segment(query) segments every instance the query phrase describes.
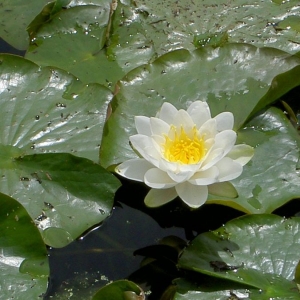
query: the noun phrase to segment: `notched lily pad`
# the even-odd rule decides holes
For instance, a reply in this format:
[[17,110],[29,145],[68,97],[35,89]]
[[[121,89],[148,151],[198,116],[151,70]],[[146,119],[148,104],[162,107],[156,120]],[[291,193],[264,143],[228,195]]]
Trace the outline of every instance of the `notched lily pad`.
[[[98,161],[98,151],[108,104],[112,95],[109,89],[97,84],[86,85],[64,71],[52,68],[40,68],[31,62],[22,58],[10,55],[0,55],[0,63],[0,100],[2,111],[2,116],[0,126],[0,171],[1,175],[0,190],[21,202],[42,231],[45,242],[52,246],[61,247],[69,243],[90,227],[104,220],[109,214],[113,204],[113,195],[119,184],[117,179],[91,160]],[[76,157],[70,154],[60,152],[73,153],[82,157]]]
[[15,156],[19,150],[10,146],[4,146],[2,145],[1,150],[7,154],[1,157],[1,161],[6,161],[6,164],[1,164],[0,190],[5,193],[12,196],[22,203],[29,213],[41,231],[45,242],[49,245],[55,247],[61,247],[67,245],[85,231],[94,225],[102,221],[110,214],[113,204],[114,191],[119,187],[118,180],[111,174],[106,171],[100,166],[86,159],[63,153],[58,154],[41,154],[22,156]]
[[[294,34],[287,30],[283,32],[279,32],[273,26],[279,22],[285,22],[286,18],[296,17],[300,16],[299,2],[297,0],[283,1],[263,1],[252,3],[246,3],[242,0],[226,1],[225,0],[216,2],[211,0],[195,1],[179,1],[174,0],[168,1],[157,0],[153,1],[141,0],[135,0],[131,8],[134,12],[140,16],[142,25],[149,39],[152,40],[158,55],[177,49],[182,48],[193,50],[193,36],[198,35],[214,35],[221,32],[228,32],[228,41],[231,43],[248,43],[260,47],[272,47],[283,50],[290,53],[297,53],[300,49],[299,43],[300,39],[299,34]],[[294,22],[291,26],[297,26]]]
[[[193,240],[191,244],[184,250],[178,264],[179,267],[208,275],[214,277],[231,281],[235,283],[244,284],[252,287],[249,292],[249,299],[268,299],[272,297],[283,299],[299,299],[299,291],[296,284],[293,280],[295,275],[295,270],[299,259],[300,241],[300,218],[285,219],[274,215],[251,215],[232,220],[222,227],[214,231],[201,234]],[[219,262],[216,268],[214,262]],[[237,266],[237,268],[230,268],[233,266]]]
[[238,193],[238,197],[230,199],[230,198],[210,196],[208,202],[221,204],[230,206],[248,213],[270,213],[279,207],[291,200],[300,197],[299,182],[299,174],[297,168],[299,157],[299,146],[300,141],[298,133],[280,110],[273,107],[268,110],[264,113],[252,119],[244,128],[239,130],[238,135],[238,143],[246,142],[255,148],[254,156],[250,162],[244,168],[244,170],[240,177],[232,181]]
[[115,5],[111,5],[112,1],[104,0],[96,3],[85,3],[72,1],[66,10],[62,10],[58,13],[48,22],[39,27],[36,32],[31,33],[32,38],[31,44],[26,54],[27,58],[42,66],[54,66],[65,69],[78,77],[82,81],[86,83],[97,82],[113,89],[116,82],[121,78],[130,70],[149,61],[153,54],[153,48],[146,46],[147,42],[145,36],[140,32],[139,27],[133,27],[129,29],[122,26],[122,20],[115,17],[116,14],[120,15],[125,6],[120,2]]
[[0,36],[10,44],[16,48],[20,50],[24,50],[28,48],[29,40],[28,35],[25,29],[34,18],[43,8],[43,6],[47,4],[50,0],[29,0],[25,2],[22,0],[5,0],[1,1],[0,10],[1,19],[0,24]]
[[0,280],[1,298],[6,299],[37,299],[43,295],[46,291],[49,273],[47,250],[40,234],[33,221],[24,208],[18,201],[5,195],[0,192],[0,246],[1,250],[0,263]]
[[144,300],[145,298],[144,292],[134,283],[130,281],[126,280],[121,280],[113,282],[107,285],[101,289],[93,296],[92,300],[100,300],[104,299],[109,300]]
[[73,76],[62,70],[53,68],[41,68],[27,60],[16,56],[1,54],[0,59],[0,103],[2,110],[0,129],[0,144],[15,146],[22,149],[25,154],[57,152],[67,152],[93,160],[98,162],[98,153],[108,105],[112,97],[110,90],[98,84],[92,84],[86,85]]
[[[236,44],[229,44],[223,47],[215,49],[210,47],[202,48],[193,52],[182,50],[171,52],[157,59],[154,63],[142,66],[128,73],[120,82],[118,92],[112,102],[112,114],[106,125],[103,143],[100,151],[102,164],[106,166],[121,162],[124,158],[136,157],[128,144],[128,137],[135,132],[133,118],[136,115],[154,116],[161,106],[163,102],[168,101],[177,107],[186,109],[189,103],[196,100],[207,100],[214,116],[223,111],[232,111],[235,118],[235,129],[240,128],[249,116],[257,111],[256,106],[260,104],[259,110],[279,97],[289,88],[293,88],[297,78],[284,85],[286,90],[282,91],[281,82],[271,85],[273,78],[277,75],[284,72],[288,73],[300,63],[300,59],[286,54],[278,50],[268,48],[260,49],[250,45]],[[269,90],[273,90],[268,97],[264,97]],[[244,107],[241,111],[241,102]],[[259,102],[263,98],[264,103]]]
[[154,116],[161,106],[163,102],[168,101],[177,107],[186,109],[191,102],[197,100],[207,100],[212,112],[212,116],[224,111],[230,111],[234,114],[235,128],[238,133],[238,144],[247,143],[256,148],[254,157],[245,168],[242,176],[232,182],[238,191],[239,198],[232,198],[211,197],[208,201],[230,206],[248,213],[259,213],[270,212],[292,199],[300,196],[298,185],[299,177],[296,172],[296,166],[299,154],[298,137],[297,133],[281,112],[272,109],[246,123],[255,113],[269,105],[298,83],[298,76],[291,80],[291,75],[299,72],[299,59],[278,50],[270,49],[259,49],[250,45],[234,44],[229,44],[217,49],[205,47],[193,52],[182,50],[171,52],[159,58],[152,64],[144,65],[127,74],[119,83],[119,92],[112,100],[112,113],[105,125],[104,133],[100,151],[100,160],[102,165],[106,167],[120,163],[128,159],[138,157],[129,144],[129,136],[135,134],[134,115]]

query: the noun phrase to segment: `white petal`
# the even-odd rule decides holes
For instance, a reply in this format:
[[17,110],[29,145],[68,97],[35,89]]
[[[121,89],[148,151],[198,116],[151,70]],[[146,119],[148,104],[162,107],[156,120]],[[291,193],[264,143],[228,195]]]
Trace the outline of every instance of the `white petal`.
[[195,124],[191,117],[190,116],[187,112],[187,111],[180,109],[176,114],[173,121],[173,125],[179,128],[180,128],[182,125],[186,132],[188,132],[193,128]]
[[206,170],[210,168],[221,159],[224,157],[224,153],[223,149],[219,149],[221,148],[217,149],[211,149],[208,153],[204,159],[203,163],[201,167],[201,170]]
[[117,173],[122,176],[129,179],[138,181],[143,182],[145,174],[149,169],[154,168],[152,167],[154,166],[144,159],[138,158],[134,159],[131,159],[124,162],[119,165],[115,168],[116,173]]
[[204,171],[200,171],[194,174],[189,180],[190,183],[196,185],[208,185],[216,182],[219,174],[219,171],[217,167],[214,166],[209,169]]
[[232,149],[236,141],[236,132],[235,132],[232,130],[224,130],[216,135],[215,138],[215,143],[213,147],[215,149],[219,148],[223,149],[225,155]]
[[164,136],[156,135],[152,135],[152,138],[157,145],[159,146],[159,149],[161,149],[161,145],[162,145],[164,144],[166,140]]
[[181,183],[186,181],[190,179],[194,174],[195,173],[194,170],[182,170],[177,173],[172,172],[167,170],[167,174],[169,175],[171,179],[177,183]]
[[159,169],[160,169],[166,172],[168,171],[173,172],[178,172],[178,164],[176,163],[169,162],[163,158],[162,157],[159,161]]
[[213,195],[218,196],[231,198],[235,198],[239,195],[238,194],[234,186],[229,182],[221,182],[219,183],[215,183],[211,185],[208,186],[208,192]]
[[145,174],[144,180],[145,184],[152,188],[157,189],[164,189],[172,187],[176,185],[177,183],[172,180],[167,174],[168,173],[164,172],[159,169],[155,168],[150,168]]
[[150,121],[151,131],[153,135],[162,135],[166,134],[167,135],[170,129],[170,125],[168,124],[164,121],[158,118],[150,118]]
[[185,182],[175,186],[175,188],[179,197],[189,206],[193,208],[197,208],[204,204],[206,202],[208,194],[208,190],[207,186],[193,185],[187,182]]
[[144,200],[146,206],[151,207],[158,207],[163,205],[173,200],[177,197],[177,193],[174,187],[169,189],[151,189],[146,196]]
[[157,115],[157,118],[159,118],[163,120],[164,121],[169,124],[173,124],[174,117],[178,111],[173,105],[167,102],[164,102],[160,110]]
[[218,133],[217,128],[217,121],[214,119],[210,119],[204,123],[199,129],[199,135],[204,137],[203,138],[206,140],[213,138],[215,138],[216,134]]
[[152,138],[144,135],[138,134],[133,136],[129,137],[130,140],[134,149],[144,158],[154,165],[154,166],[158,167],[159,161],[161,157],[161,155],[154,145],[153,142]]
[[180,172],[192,172],[194,173],[200,170],[201,164],[202,163],[197,163],[199,164],[178,164]]
[[163,156],[163,152],[164,150],[163,145],[164,145],[166,140],[165,137],[156,135],[152,135],[152,140],[153,144],[156,149],[160,154],[162,156]]
[[143,116],[136,116],[135,119],[135,125],[138,133],[141,134],[149,136],[151,136],[150,118]]
[[207,150],[207,154],[208,153],[214,144],[215,140],[214,138],[208,138],[210,139],[204,140],[204,144],[205,148]]
[[238,144],[240,145],[235,145],[232,149],[226,156],[227,157],[229,157],[234,160],[238,162],[243,166],[249,162],[253,156],[254,154],[254,148],[248,145],[244,144]]
[[187,111],[188,113],[191,117],[194,123],[196,124],[197,128],[200,128],[205,122],[211,118],[210,110],[208,104],[205,102],[199,101],[195,101],[188,107]]
[[215,136],[215,142],[213,146],[209,150],[205,157],[203,161],[203,164],[201,168],[202,170],[206,170],[212,166],[225,156],[234,146],[234,144],[236,140],[236,134],[234,131],[230,130],[226,130],[219,133]]
[[195,164],[182,164],[175,162],[170,162],[163,158],[159,161],[159,168],[167,172],[171,172],[176,174],[179,173],[184,173],[189,172],[194,173],[200,169],[201,163]]
[[226,157],[224,157],[218,162],[214,165],[219,169],[219,178],[218,178],[220,182],[224,181],[228,181],[236,178],[242,174],[243,168],[241,164],[235,161],[230,158]]
[[234,118],[232,113],[230,112],[223,112],[214,117],[214,118],[217,122],[217,130],[219,131],[228,130],[232,130],[234,123]]

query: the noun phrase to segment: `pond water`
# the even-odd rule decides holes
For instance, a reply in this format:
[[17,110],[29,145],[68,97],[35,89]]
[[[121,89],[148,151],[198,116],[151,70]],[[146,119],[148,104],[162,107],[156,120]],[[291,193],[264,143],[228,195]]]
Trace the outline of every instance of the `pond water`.
[[91,291],[104,285],[107,281],[128,278],[136,282],[147,290],[151,288],[152,295],[148,299],[157,299],[159,293],[171,283],[172,276],[178,274],[169,274],[168,280],[162,282],[159,274],[162,270],[151,270],[141,267],[143,257],[134,254],[138,250],[148,246],[154,246],[145,251],[146,254],[150,252],[158,252],[154,255],[164,255],[164,249],[159,247],[159,241],[166,238],[185,241],[189,240],[201,232],[217,228],[232,218],[242,214],[227,207],[220,208],[216,205],[205,206],[197,211],[192,211],[182,205],[178,200],[159,209],[149,209],[144,206],[143,199],[147,191],[144,187],[126,183],[116,192],[115,206],[110,217],[101,225],[64,248],[58,249],[49,249],[51,273],[50,284],[46,299],[51,299],[56,292],[60,295],[73,293],[77,296],[71,299],[80,299],[80,295],[87,289]]

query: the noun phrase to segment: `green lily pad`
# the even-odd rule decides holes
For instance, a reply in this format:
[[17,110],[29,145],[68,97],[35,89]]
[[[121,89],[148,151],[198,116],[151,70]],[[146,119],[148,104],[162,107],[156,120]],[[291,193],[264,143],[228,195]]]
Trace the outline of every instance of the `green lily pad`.
[[42,294],[46,292],[49,273],[47,250],[39,232],[34,223],[24,208],[20,203],[4,194],[0,193],[0,246],[1,250],[0,263],[0,280],[1,298],[6,299],[38,299]]
[[[58,13],[48,22],[39,27],[36,33],[32,33],[31,45],[26,54],[27,58],[42,66],[54,66],[65,69],[79,78],[86,83],[97,82],[113,88],[116,81],[122,77],[130,70],[140,65],[148,62],[149,58],[153,56],[153,51],[144,48],[145,42],[145,38],[140,34],[136,28],[122,30],[121,28],[111,37],[113,28],[121,26],[114,21],[115,10],[111,7],[111,1],[104,0],[95,5],[82,5],[82,3],[75,7],[76,3],[70,3],[68,9],[62,10]],[[114,45],[116,47],[105,49],[110,45]],[[122,9],[117,6],[118,11]]]
[[[258,110],[256,108],[259,104],[259,109],[275,100],[298,83],[297,78],[285,83],[284,91],[280,81],[271,85],[273,78],[280,73],[286,72],[285,77],[300,63],[299,59],[278,50],[266,48],[260,49],[250,45],[234,44],[229,44],[223,47],[215,49],[206,47],[192,52],[181,50],[171,52],[157,59],[154,63],[137,68],[125,76],[120,82],[118,88],[119,92],[112,101],[112,113],[106,125],[100,153],[102,165],[107,166],[121,162],[126,159],[136,157],[128,142],[128,137],[135,133],[133,118],[136,115],[154,116],[161,106],[163,102],[167,101],[173,104],[178,108],[186,108],[189,103],[196,100],[208,100],[213,115],[223,111],[232,111],[235,118],[235,129],[240,128],[249,116]],[[269,97],[264,96],[268,92]]]
[[216,203],[230,206],[248,213],[270,213],[292,199],[300,197],[298,165],[299,155],[299,135],[292,125],[287,119],[281,110],[275,108],[271,108],[262,114],[254,118],[243,128],[238,131],[238,143],[244,142],[255,147],[254,157],[244,168],[244,170],[240,177],[232,181],[238,193],[238,197],[232,199],[213,196],[209,197],[208,203]]
[[300,16],[296,15],[291,15],[289,16],[283,20],[276,24],[275,28],[278,30],[289,30],[291,29],[299,33],[300,31]]
[[213,39],[215,34],[219,35],[228,34],[228,42],[235,43],[248,43],[260,47],[272,47],[283,50],[290,53],[297,53],[300,49],[300,36],[297,31],[293,31],[295,25],[294,21],[288,30],[281,31],[277,30],[276,24],[282,22],[291,22],[284,19],[289,18],[300,17],[299,3],[297,0],[285,1],[262,1],[249,4],[242,0],[226,1],[225,0],[216,2],[212,0],[196,1],[180,1],[180,4],[177,0],[165,1],[157,0],[153,1],[141,0],[135,0],[133,6],[132,1],[129,5],[135,14],[135,18],[128,18],[127,23],[131,25],[132,23],[137,22],[141,23],[148,38],[153,44],[157,54],[160,55],[175,49],[184,48],[192,50],[199,45],[193,43],[193,39],[200,35],[209,42]]
[[61,70],[53,68],[41,68],[27,60],[16,56],[1,54],[0,59],[0,80],[1,84],[0,95],[0,102],[2,113],[0,127],[0,143],[6,145],[12,145],[22,149],[24,154],[67,152],[90,159],[97,162],[100,143],[108,105],[112,97],[110,90],[98,84],[85,85],[73,76]]
[[89,160],[71,155],[62,153],[52,154],[40,154],[23,156],[21,149],[11,146],[1,145],[0,172],[0,190],[4,193],[16,198],[27,210],[36,223],[42,233],[45,243],[54,247],[62,247],[66,245],[92,226],[102,221],[110,214],[113,204],[114,193],[119,186],[118,180],[111,174],[98,165]]
[[[227,291],[209,292],[193,291],[189,291],[183,294],[178,293],[174,296],[173,300],[223,300],[227,299],[232,300],[236,300],[240,299],[247,300],[252,299],[247,297],[247,293],[245,292],[237,291],[233,290],[229,290]],[[260,298],[255,298],[258,300],[263,300]]]
[[[111,92],[106,88],[97,84],[86,85],[64,71],[51,68],[40,68],[31,62],[17,56],[0,55],[0,80],[1,84],[0,99],[2,111],[0,127],[0,170],[1,176],[0,191],[15,198],[22,203],[32,217],[43,231],[43,237],[46,243],[52,246],[60,247],[66,245],[90,227],[104,220],[109,214],[113,204],[113,195],[119,185],[118,180],[98,165],[87,158],[98,161],[98,150],[108,104],[111,98]],[[86,158],[80,158],[65,153],[61,154],[57,152],[69,152]]]
[[142,290],[134,283],[130,281],[126,280],[120,280],[109,284],[102,288],[93,296],[92,300],[103,300],[101,299],[110,300],[144,300],[145,296]]
[[29,38],[26,29],[29,24],[34,18],[43,8],[50,0],[30,0],[26,1],[20,0],[3,0],[0,4],[0,13],[1,17],[0,26],[0,36],[10,44],[14,47],[20,50],[26,50],[29,44]]
[[[203,280],[197,284],[198,279],[193,281],[183,278],[179,278],[174,280],[174,284],[172,287],[172,299],[177,300],[236,300],[242,299],[244,300],[248,300],[249,292],[253,290],[246,286],[242,289],[243,285],[235,283],[225,281],[220,279],[208,276],[202,276],[200,280]],[[255,299],[263,300],[259,298]]]
[[292,199],[300,196],[300,191],[298,187],[299,176],[296,172],[299,147],[299,138],[296,132],[282,113],[273,109],[246,124],[246,120],[260,109],[277,99],[298,83],[298,77],[293,80],[291,75],[299,71],[299,59],[295,57],[287,57],[285,53],[278,50],[264,48],[260,49],[247,45],[229,44],[221,48],[215,49],[206,47],[193,52],[182,50],[171,52],[159,58],[153,63],[136,69],[126,75],[119,85],[119,92],[112,100],[112,112],[105,126],[100,152],[100,161],[105,168],[138,156],[129,145],[129,136],[135,134],[134,115],[154,116],[164,101],[170,102],[178,108],[186,108],[193,100],[208,100],[213,116],[223,111],[230,111],[234,114],[235,124],[239,138],[238,143],[250,144],[257,148],[253,160],[246,166],[242,176],[233,182],[238,192],[239,197],[234,199],[215,197],[208,199],[212,203],[219,203],[230,206],[248,213],[261,213],[270,212]]
[[[299,258],[300,243],[299,218],[286,219],[273,215],[252,215],[242,217],[231,221],[222,227],[214,231],[201,234],[192,241],[191,243],[184,251],[178,262],[178,267],[209,275],[214,277],[231,281],[237,283],[247,285],[255,289],[249,291],[250,295],[250,299],[269,299],[273,297],[280,299],[299,299],[299,291],[295,282],[292,281],[295,275],[295,271]],[[190,299],[205,299],[200,297]],[[174,299],[186,299],[180,297]]]

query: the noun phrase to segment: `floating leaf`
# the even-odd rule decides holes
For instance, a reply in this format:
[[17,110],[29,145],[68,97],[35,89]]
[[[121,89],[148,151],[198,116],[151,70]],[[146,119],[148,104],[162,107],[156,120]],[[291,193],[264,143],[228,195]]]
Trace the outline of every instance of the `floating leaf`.
[[18,299],[22,300],[37,299],[46,291],[48,279],[49,271],[47,252],[45,245],[38,230],[30,217],[22,205],[15,200],[1,193],[0,194],[0,246],[1,250],[0,263],[1,274],[0,275],[0,282],[1,298],[6,299]]
[[283,20],[277,23],[275,27],[277,31],[278,30],[285,30],[283,29],[289,30],[291,29],[299,33],[300,31],[300,16],[298,15],[290,15]]
[[179,2],[175,0],[167,1],[156,0],[152,1],[142,0],[135,0],[134,5],[128,4],[134,13],[134,18],[128,18],[127,23],[129,27],[138,22],[141,24],[148,39],[152,41],[157,54],[160,55],[172,50],[183,48],[193,50],[193,39],[199,35],[207,36],[209,38],[213,37],[215,34],[220,35],[227,33],[229,43],[248,43],[260,47],[274,47],[294,54],[300,50],[300,35],[290,30],[280,31],[276,30],[276,24],[279,22],[289,22],[291,28],[297,26],[295,21],[289,18],[296,18],[300,17],[300,10],[298,0],[284,1],[263,1],[252,3],[246,3],[242,0],[229,1],[224,0],[216,2],[212,0],[194,1],[181,1]]
[[270,213],[290,200],[296,198],[300,197],[299,180],[299,175],[297,171],[297,165],[299,157],[299,135],[291,124],[279,109],[271,108],[264,113],[256,117],[252,120],[242,129],[238,131],[239,138],[239,142],[245,142],[255,147],[255,153],[253,158],[244,168],[243,174],[232,182],[238,193],[238,197],[232,199],[212,196],[208,202],[215,203],[224,204],[249,213]]
[[53,68],[40,68],[32,62],[16,56],[1,54],[0,59],[0,102],[2,113],[0,128],[0,143],[4,145],[11,145],[22,149],[24,154],[55,152],[69,152],[98,162],[98,152],[108,105],[112,95],[109,89],[97,84],[86,85],[64,71]]
[[[0,100],[2,111],[2,116],[0,126],[0,172],[2,176],[0,183],[0,191],[14,197],[25,206],[32,218],[36,220],[43,232],[43,238],[49,245],[59,247],[64,246],[77,237],[91,226],[104,220],[109,214],[113,204],[113,195],[119,184],[115,178],[101,167],[88,159],[75,157],[69,154],[59,154],[54,152],[69,152],[98,161],[98,149],[100,141],[108,104],[111,98],[111,92],[106,88],[97,84],[85,85],[75,78],[63,71],[50,68],[40,68],[31,62],[19,57],[7,55],[0,55],[0,77],[1,95]],[[33,153],[53,152],[47,154],[37,154]]]
[[144,300],[145,296],[141,289],[134,283],[130,281],[124,280],[120,280],[107,285],[101,289],[93,296],[92,300],[103,300],[101,299],[110,300]]
[[92,226],[102,221],[110,214],[113,204],[113,198],[115,190],[119,187],[118,181],[115,177],[106,171],[100,166],[86,159],[77,157],[69,154],[41,154],[24,156],[20,156],[21,150],[15,147],[1,145],[0,149],[2,154],[0,159],[1,173],[0,189],[2,192],[12,196],[22,203],[42,231],[43,238],[47,244],[56,247],[61,247],[66,245]]
[[[159,58],[153,63],[136,69],[129,73],[120,83],[119,93],[115,96],[112,102],[112,113],[105,126],[100,153],[100,160],[102,165],[107,167],[137,156],[129,144],[129,136],[135,134],[134,115],[154,116],[164,101],[170,102],[178,108],[185,108],[193,101],[207,99],[213,116],[223,111],[232,111],[235,119],[235,128],[238,129],[239,143],[250,144],[256,148],[255,155],[252,161],[246,166],[242,176],[232,182],[238,190],[238,198],[229,198],[211,197],[210,202],[224,204],[249,213],[259,213],[270,212],[292,199],[300,196],[298,185],[299,177],[296,172],[298,157],[298,147],[299,137],[294,129],[286,119],[283,114],[276,110],[271,110],[249,122],[243,130],[244,122],[253,114],[278,98],[297,83],[298,79],[291,80],[290,73],[294,74],[298,69],[299,59],[295,57],[287,57],[285,53],[272,49],[258,49],[252,46],[231,44],[218,49],[208,48],[200,49],[191,53],[185,50],[171,52]],[[283,80],[284,76],[288,77],[290,81]]]
[[[290,88],[294,87],[296,79],[290,81],[283,91],[280,80],[271,86],[272,81],[275,76],[285,71],[288,77],[288,71],[300,63],[299,58],[287,56],[284,52],[273,49],[259,49],[250,45],[231,44],[217,49],[206,47],[193,52],[182,50],[171,52],[157,59],[154,63],[137,68],[128,74],[120,81],[118,94],[114,98],[112,102],[113,112],[106,125],[101,152],[101,161],[104,166],[119,163],[130,157],[136,157],[128,142],[128,137],[135,133],[133,118],[136,115],[154,116],[161,106],[163,102],[167,101],[173,104],[178,108],[186,108],[190,102],[197,100],[207,100],[211,108],[213,116],[222,111],[232,111],[235,118],[235,129],[240,128],[246,120],[255,111],[256,105],[260,105],[259,109],[278,98]],[[269,97],[264,96],[270,88]]]
[[[151,50],[146,49],[143,35],[138,32],[138,29],[133,28],[124,30],[120,29],[111,37],[111,28],[119,27],[118,21],[114,22],[114,17],[115,11],[110,0],[104,0],[95,5],[83,5],[79,2],[77,7],[76,2],[70,3],[70,7],[57,13],[49,22],[38,28],[37,32],[32,34],[32,43],[25,57],[40,65],[47,66],[55,66],[66,70],[78,77],[85,83],[97,82],[113,88],[116,81],[126,74],[127,72],[135,67],[147,62],[153,54]],[[116,9],[120,12],[122,4],[119,4]],[[106,49],[110,44],[110,48]]]
[[[258,290],[250,290],[250,299],[269,299],[273,297],[283,299],[299,299],[299,293],[296,283],[292,282],[295,275],[295,269],[299,260],[300,242],[300,218],[284,219],[274,215],[253,215],[243,217],[230,221],[224,226],[214,231],[201,234],[193,240],[191,244],[185,249],[179,261],[178,267],[209,275],[215,277],[250,286]],[[174,299],[186,299],[178,297]]]
[[29,42],[28,34],[25,29],[34,18],[42,9],[49,1],[47,0],[30,0],[26,1],[20,0],[1,0],[0,11],[1,18],[0,25],[0,36],[5,40],[16,48],[20,50],[24,50],[28,48]]

